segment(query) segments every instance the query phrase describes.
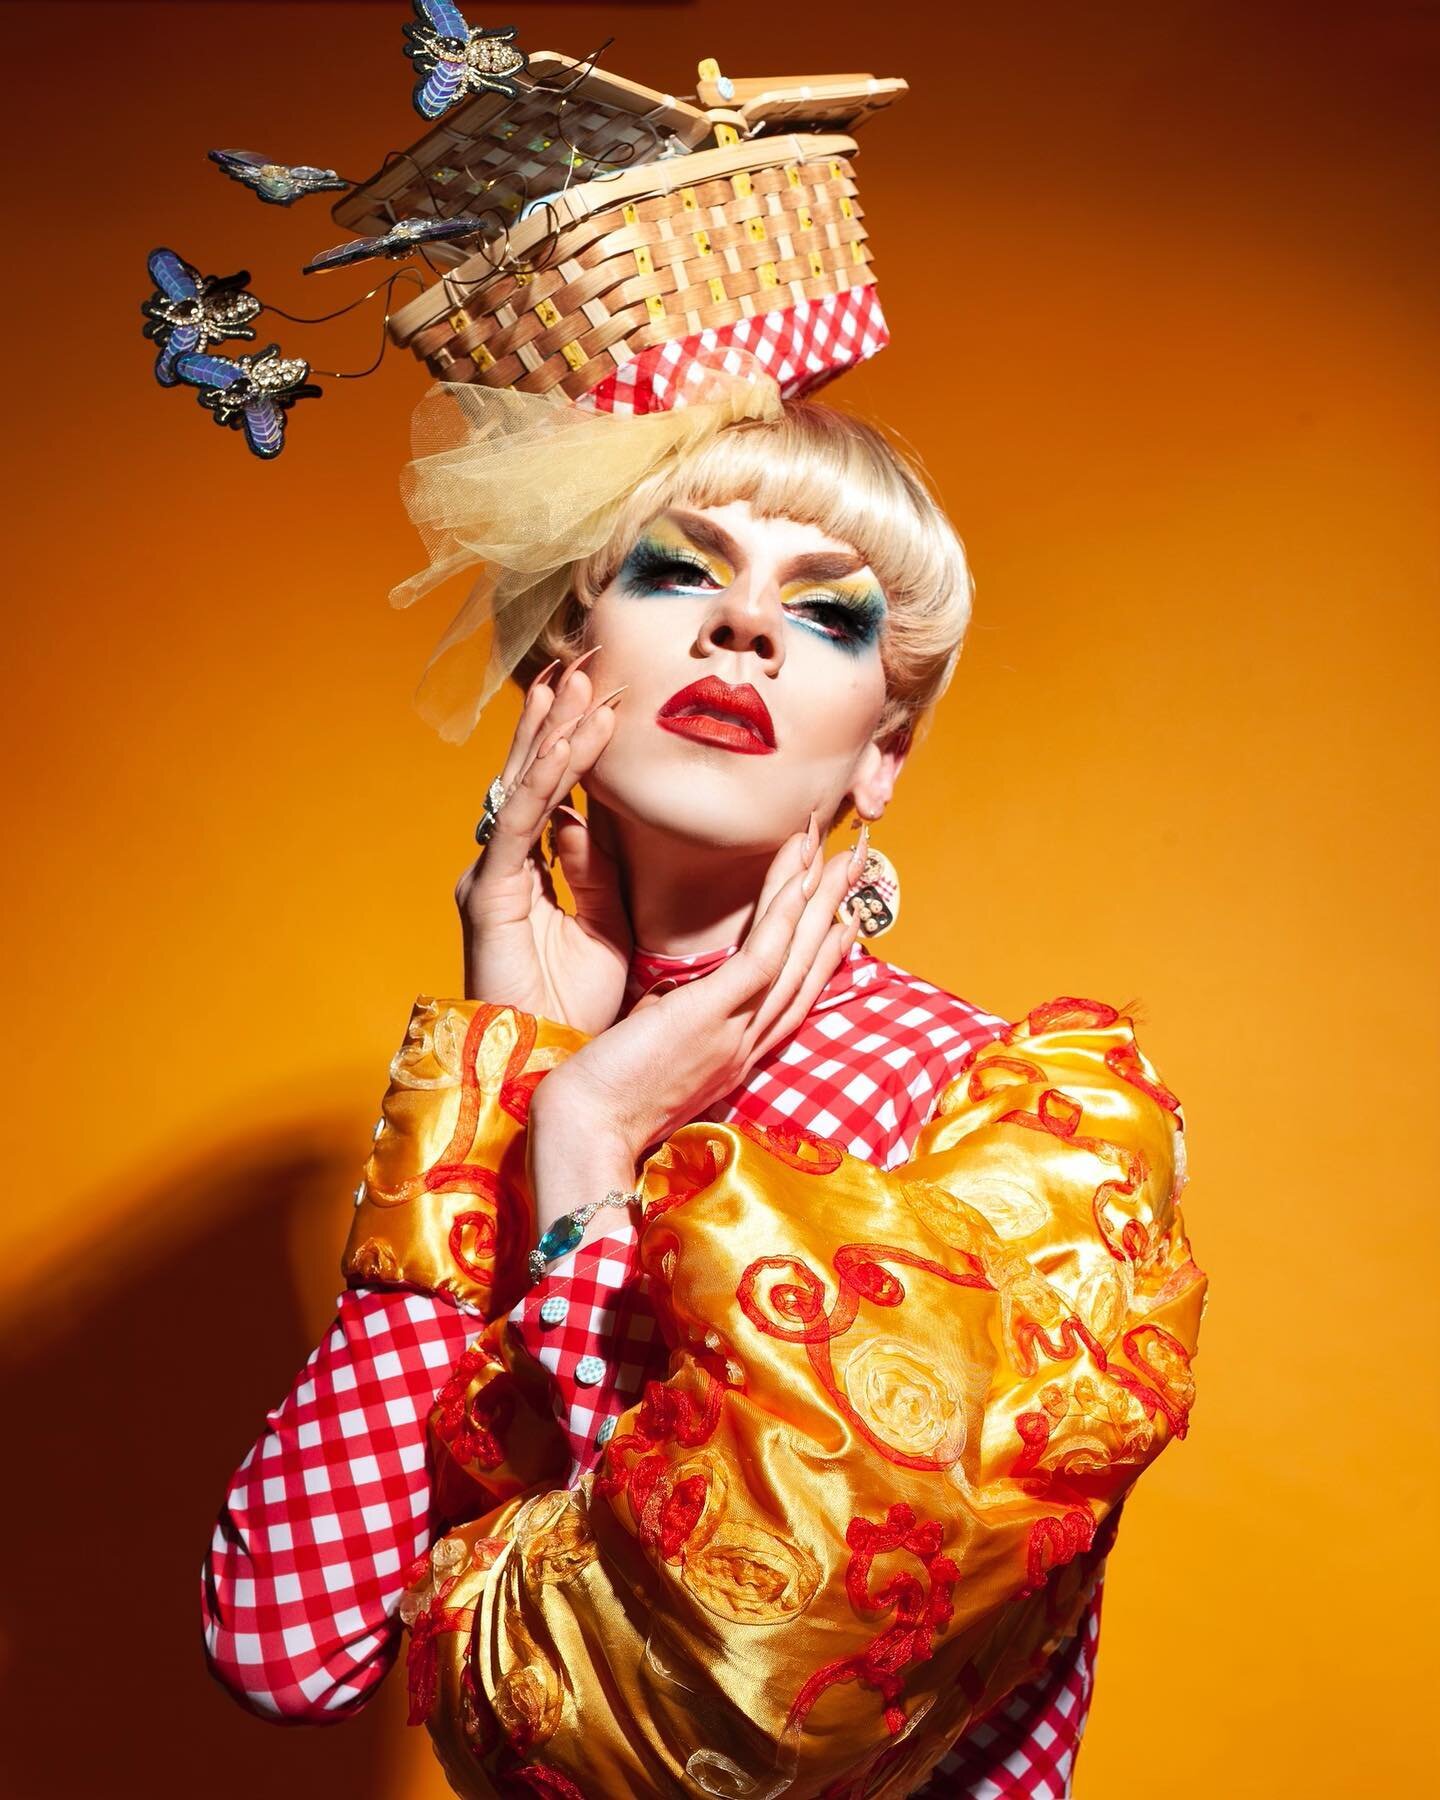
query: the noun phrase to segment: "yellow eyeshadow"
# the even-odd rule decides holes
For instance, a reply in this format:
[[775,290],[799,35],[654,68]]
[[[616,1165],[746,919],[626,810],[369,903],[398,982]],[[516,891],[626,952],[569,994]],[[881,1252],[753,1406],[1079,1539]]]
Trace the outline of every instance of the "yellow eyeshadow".
[[701,564],[713,580],[724,585],[734,579],[734,571],[726,560],[695,544],[675,520],[663,516],[654,520],[644,528],[642,535],[645,544],[664,551],[672,551],[685,559]]
[[782,601],[789,601],[816,590],[841,603],[852,603],[864,607],[883,606],[883,597],[874,578],[862,572],[858,574],[830,581],[798,580],[785,584],[781,591]]

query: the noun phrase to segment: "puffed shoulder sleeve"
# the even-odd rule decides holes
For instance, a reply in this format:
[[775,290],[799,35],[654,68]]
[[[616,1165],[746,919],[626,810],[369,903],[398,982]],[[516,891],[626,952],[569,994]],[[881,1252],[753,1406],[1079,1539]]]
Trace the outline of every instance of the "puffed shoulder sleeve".
[[401,1285],[443,1295],[489,1320],[506,1313],[526,1286],[525,1259],[533,1238],[533,1210],[524,1174],[524,1128],[531,1096],[546,1073],[586,1041],[586,1035],[561,1024],[479,1001],[421,997],[416,999],[403,1042],[392,1060],[374,1147],[365,1168],[341,1268],[351,1285]]
[[412,1688],[453,1784],[466,1795],[506,1792],[742,1795],[909,1794],[959,1734],[1023,1681],[1077,1624],[1115,1511],[1143,1469],[1187,1426],[1205,1278],[1192,1259],[1177,1204],[1185,1173],[1181,1108],[1136,1045],[1130,1021],[1100,1003],[1065,999],[1040,1007],[973,1058],[949,1087],[910,1164],[886,1173],[802,1132],[773,1138],[749,1126],[696,1122],[677,1131],[645,1164],[641,1254],[671,1351],[670,1374],[621,1419],[598,1470],[575,1489],[524,1494],[441,1540],[406,1603]]

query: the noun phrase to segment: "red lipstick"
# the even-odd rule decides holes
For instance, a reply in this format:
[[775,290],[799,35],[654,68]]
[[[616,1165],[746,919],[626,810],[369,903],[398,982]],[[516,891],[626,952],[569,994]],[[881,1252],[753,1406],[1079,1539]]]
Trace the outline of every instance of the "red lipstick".
[[670,697],[655,715],[662,728],[705,743],[746,754],[770,754],[776,748],[773,720],[760,694],[749,684],[733,686],[712,675],[690,684]]

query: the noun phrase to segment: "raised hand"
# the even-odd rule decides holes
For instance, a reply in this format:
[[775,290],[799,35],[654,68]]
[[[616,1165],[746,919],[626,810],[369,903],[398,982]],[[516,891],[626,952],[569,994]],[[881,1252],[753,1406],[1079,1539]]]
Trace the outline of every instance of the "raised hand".
[[[547,1017],[593,1035],[612,1023],[621,1007],[633,938],[613,858],[597,843],[578,813],[556,810],[609,743],[621,689],[596,699],[585,666],[599,646],[574,659],[556,680],[554,662],[532,680],[501,776],[507,795],[488,845],[460,878],[454,891],[464,930],[465,996]],[[554,814],[556,855],[577,903],[573,916],[561,907],[539,849],[541,835]]]
[[737,951],[713,972],[639,1003],[627,1017],[603,1030],[547,1076],[536,1091],[531,1111],[532,1159],[540,1227],[617,1181],[628,1186],[628,1170],[647,1148],[733,1091],[760,1058],[795,1032],[858,934],[858,917],[837,921],[835,911],[863,865],[864,844],[823,861],[813,818],[807,828],[786,841],[771,864],[751,928]]

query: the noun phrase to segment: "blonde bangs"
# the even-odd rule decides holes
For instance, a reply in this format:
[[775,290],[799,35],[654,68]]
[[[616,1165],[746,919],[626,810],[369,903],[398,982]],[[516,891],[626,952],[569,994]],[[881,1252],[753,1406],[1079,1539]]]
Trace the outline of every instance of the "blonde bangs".
[[854,417],[812,402],[789,403],[779,419],[746,421],[727,428],[685,459],[641,483],[618,509],[607,544],[574,570],[574,592],[516,675],[523,681],[550,656],[571,654],[584,628],[581,610],[612,582],[630,548],[652,517],[672,506],[706,508],[744,500],[762,517],[784,517],[808,524],[853,547],[871,567],[888,602],[880,646],[889,699],[876,736],[913,735],[921,718],[946,689],[970,619],[972,585],[961,542],[918,471],[877,429]]

